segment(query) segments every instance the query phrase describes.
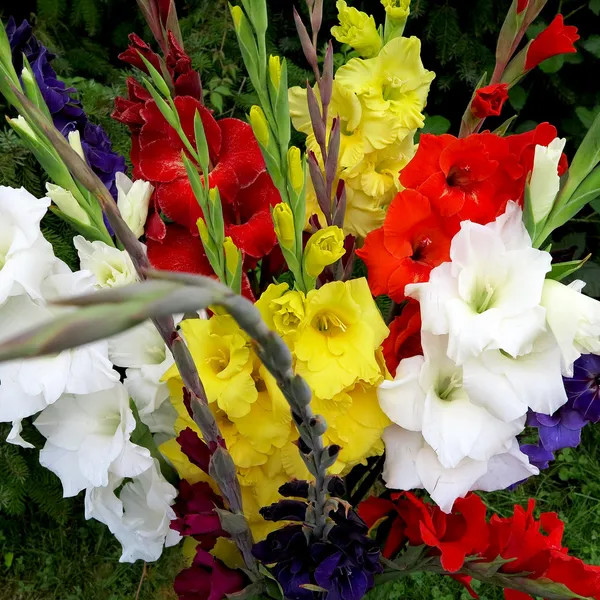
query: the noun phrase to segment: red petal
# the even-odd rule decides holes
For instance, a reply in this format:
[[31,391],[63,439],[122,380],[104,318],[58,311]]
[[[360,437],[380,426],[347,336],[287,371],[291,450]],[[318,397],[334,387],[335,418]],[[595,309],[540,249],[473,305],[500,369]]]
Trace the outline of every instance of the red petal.
[[408,165],[405,166],[400,175],[400,181],[405,188],[417,189],[427,178],[440,171],[439,158],[442,150],[458,138],[447,134],[439,136],[428,134],[422,134],[419,141],[419,146],[415,155]]
[[181,149],[171,144],[166,140],[159,139],[141,147],[140,154],[140,170],[145,180],[155,182],[170,182],[177,178],[187,177],[186,172],[181,156]]
[[212,115],[210,111],[200,104],[200,102],[191,96],[177,96],[174,101],[181,121],[183,130],[192,145],[195,147],[194,120],[196,111],[199,111],[203,125],[211,159],[215,163],[222,152],[226,142],[222,138],[222,129]]
[[147,243],[148,258],[154,268],[195,274],[214,275],[199,237],[193,237],[186,228],[176,225],[169,225],[162,243],[148,238]]
[[370,528],[383,518],[396,513],[394,503],[387,499],[371,496],[368,499],[360,503],[357,510],[358,514],[368,527]]
[[145,232],[146,238],[151,239],[155,241],[162,241],[166,234],[166,226],[163,220],[161,219],[159,214],[153,211],[149,216],[146,223],[145,228]]
[[376,296],[388,293],[389,281],[397,266],[397,260],[386,248],[384,244],[384,239],[385,235],[382,227],[369,233],[366,238],[364,245],[361,249],[357,250],[356,254],[364,261],[368,269],[368,281],[372,294]]
[[198,230],[196,225],[198,218],[203,216],[202,211],[197,201],[187,177],[182,177],[171,182],[162,184],[157,190],[156,195],[159,206],[167,218],[182,226],[188,228],[190,232],[197,236]]
[[239,225],[232,225],[226,226],[226,235],[230,236],[237,247],[244,251],[248,255],[255,258],[261,258],[272,250],[277,242],[272,219],[270,212],[264,211],[254,214],[247,223]]
[[216,168],[223,163],[235,171],[241,187],[246,187],[253,183],[260,174],[265,171],[265,165],[260,148],[250,125],[238,119],[228,118],[219,120],[218,124],[221,130],[223,140]]
[[504,595],[506,600],[533,600],[533,597],[526,593],[508,588],[504,588]]
[[405,298],[405,286],[409,284],[428,281],[432,267],[421,262],[412,260],[411,258],[406,258],[397,262],[396,267],[389,279],[388,284],[388,294],[395,302],[402,302]]
[[413,255],[411,239],[414,228],[431,215],[431,206],[427,197],[416,191],[407,189],[399,193],[390,204],[383,227],[385,234],[385,244],[387,249],[397,257]]
[[445,217],[456,214],[463,206],[465,199],[465,194],[461,187],[457,186],[455,187],[448,185],[445,175],[440,170],[438,172],[430,176],[423,184],[419,186],[418,191],[429,199],[441,216]]

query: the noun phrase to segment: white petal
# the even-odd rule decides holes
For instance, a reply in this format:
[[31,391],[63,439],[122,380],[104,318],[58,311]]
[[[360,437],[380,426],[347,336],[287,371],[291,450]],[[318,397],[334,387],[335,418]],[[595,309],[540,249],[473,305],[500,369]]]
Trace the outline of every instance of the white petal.
[[151,458],[150,451],[146,448],[127,442],[124,447],[120,455],[110,463],[110,471],[120,477],[135,477],[141,474],[151,467],[153,463],[153,459]]
[[48,442],[40,452],[40,464],[54,473],[60,478],[63,488],[63,497],[71,497],[76,495],[89,485],[87,478],[83,475],[79,467],[79,460],[76,452],[65,450]]
[[382,476],[388,488],[406,490],[414,489],[423,487],[416,467],[416,459],[425,442],[421,434],[405,430],[395,425],[391,425],[385,429],[382,436],[386,447],[385,465]]
[[160,364],[166,359],[167,354],[171,355],[167,350],[164,342],[153,324],[148,321],[117,336],[109,340],[109,357],[114,364],[120,367],[133,367],[140,368],[145,365]]
[[21,437],[22,427],[22,420],[17,420],[13,422],[11,430],[8,435],[6,439],[7,442],[16,445],[20,446],[24,448],[31,449],[35,448],[34,445],[26,441]]
[[416,356],[401,361],[398,367],[395,380],[382,382],[377,391],[379,403],[384,413],[396,424],[412,431],[421,431],[423,423],[423,409],[425,398],[425,394],[419,383],[419,377],[424,360],[423,356]]
[[439,461],[435,452],[426,445],[418,454],[416,462],[417,470],[424,487],[443,512],[450,513],[455,500],[460,497],[464,497],[472,488],[473,484],[487,471],[487,463],[466,458],[453,469],[444,468]]

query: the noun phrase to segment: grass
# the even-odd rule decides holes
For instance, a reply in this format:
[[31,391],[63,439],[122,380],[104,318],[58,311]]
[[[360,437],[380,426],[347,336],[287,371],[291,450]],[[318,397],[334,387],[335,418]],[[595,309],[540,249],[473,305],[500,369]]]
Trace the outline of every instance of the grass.
[[[18,517],[0,516],[0,600],[135,600],[143,569],[143,563],[129,564],[118,563],[120,548],[105,526],[97,522],[84,520],[81,496],[73,501],[73,510],[65,524],[61,526],[29,504],[24,514]],[[600,510],[600,428],[591,425],[584,429],[582,445],[576,450],[564,450],[548,471],[513,492],[499,492],[483,496],[490,510],[505,515],[511,514],[514,503],[525,503],[530,496],[536,498],[539,511],[556,511],[566,524],[565,543],[573,553],[588,562],[600,564]],[[428,574],[418,574],[376,589],[369,594],[369,600],[390,600],[406,597],[427,600],[467,600],[468,595],[461,586],[449,578]],[[167,550],[159,562],[148,566],[139,595],[139,600],[176,600],[172,589],[173,577],[182,566],[180,548]],[[483,600],[499,600],[502,596],[500,590],[475,585]]]

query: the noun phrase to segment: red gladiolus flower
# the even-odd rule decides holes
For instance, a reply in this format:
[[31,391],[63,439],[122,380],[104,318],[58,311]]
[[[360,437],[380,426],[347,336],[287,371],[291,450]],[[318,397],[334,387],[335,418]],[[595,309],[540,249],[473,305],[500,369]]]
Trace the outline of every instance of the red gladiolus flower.
[[508,99],[508,84],[499,83],[480,88],[477,90],[471,105],[471,110],[475,117],[482,119],[492,116],[500,116],[505,101]]
[[200,547],[206,550],[211,550],[219,537],[229,536],[221,527],[220,519],[214,508],[224,509],[224,504],[222,498],[213,492],[209,484],[205,482],[199,482],[192,484],[183,479],[179,485],[179,494],[173,508],[178,517],[170,522],[171,529],[178,531],[182,536],[192,536],[200,543]]
[[130,44],[127,49],[118,56],[119,59],[141,70],[146,73],[148,72],[147,68],[142,59],[140,53],[160,74],[161,70],[161,61],[159,56],[152,50],[150,46],[135,33],[130,33],[128,37]]
[[530,70],[549,58],[560,54],[575,53],[576,50],[573,44],[579,39],[578,31],[575,26],[565,26],[563,16],[559,14],[554,19],[549,26],[536,37],[531,43],[527,51],[525,63],[525,70]]
[[420,525],[422,536],[424,543],[439,550],[441,563],[445,570],[452,573],[461,569],[467,556],[477,556],[488,547],[488,533],[486,519],[486,508],[480,497],[471,493],[464,498],[460,498],[455,502],[452,514],[445,514],[438,507],[434,507],[431,519],[422,521]]
[[368,281],[374,295],[387,294],[398,303],[404,299],[404,289],[407,284],[426,281],[432,268],[449,259],[449,250],[451,238],[458,229],[457,223],[452,219],[441,219],[433,210],[430,202],[427,197],[413,190],[404,190],[397,195],[391,203],[383,226],[369,233],[362,248],[357,251],[357,255],[364,260],[369,270]]
[[519,14],[523,12],[528,6],[529,2],[529,0],[518,0],[517,9],[517,14]]
[[180,572],[176,577],[174,583],[174,589],[180,600],[222,600],[227,595],[240,591],[245,587],[246,579],[241,571],[231,570],[205,550],[198,548],[191,567]]
[[401,360],[422,354],[421,339],[420,335],[421,327],[421,321],[419,303],[415,300],[409,299],[399,316],[395,317],[391,324],[389,325],[390,333],[382,345],[383,354],[389,371],[394,377],[397,367]]

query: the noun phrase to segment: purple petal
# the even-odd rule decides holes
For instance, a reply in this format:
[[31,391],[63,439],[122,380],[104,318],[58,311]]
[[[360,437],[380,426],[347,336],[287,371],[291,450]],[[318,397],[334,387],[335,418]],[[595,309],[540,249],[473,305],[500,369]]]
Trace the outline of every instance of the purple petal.
[[552,452],[568,447],[575,448],[580,444],[581,438],[581,429],[575,430],[569,429],[561,424],[557,425],[558,426],[545,428],[545,427],[539,429],[540,440],[545,449]]

